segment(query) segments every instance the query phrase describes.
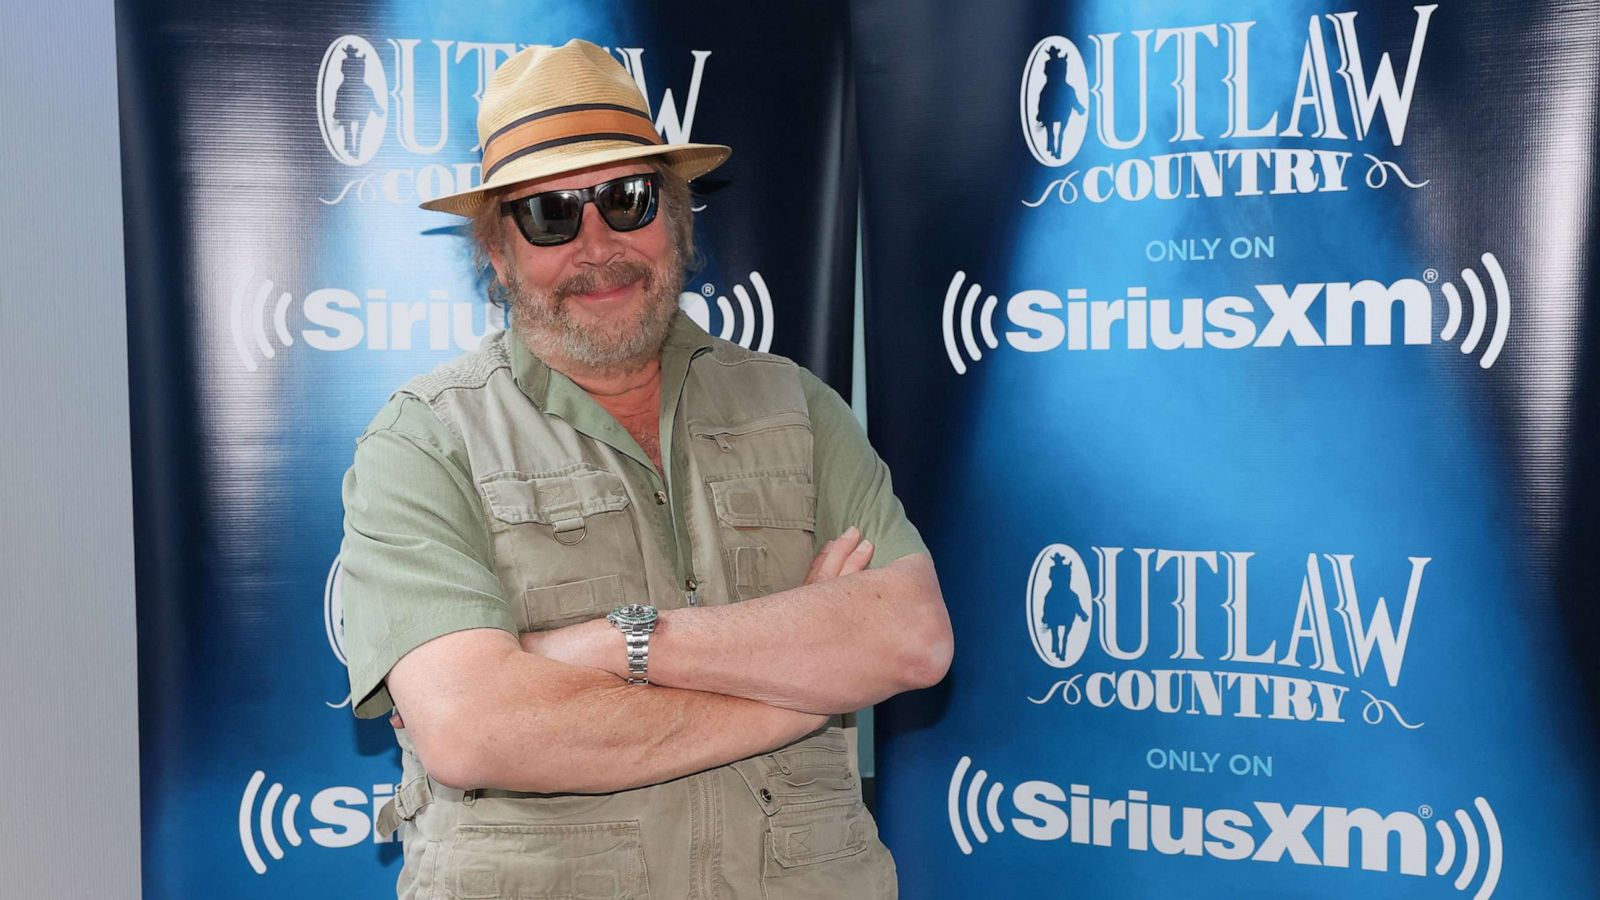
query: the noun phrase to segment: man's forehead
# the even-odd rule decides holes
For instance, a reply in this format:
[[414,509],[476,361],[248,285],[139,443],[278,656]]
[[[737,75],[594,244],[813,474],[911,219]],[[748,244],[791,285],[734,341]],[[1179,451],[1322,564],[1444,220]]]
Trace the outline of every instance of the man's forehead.
[[589,187],[622,176],[654,171],[650,164],[640,161],[628,161],[583,169],[526,182],[516,185],[505,194],[505,199],[512,200],[549,190]]

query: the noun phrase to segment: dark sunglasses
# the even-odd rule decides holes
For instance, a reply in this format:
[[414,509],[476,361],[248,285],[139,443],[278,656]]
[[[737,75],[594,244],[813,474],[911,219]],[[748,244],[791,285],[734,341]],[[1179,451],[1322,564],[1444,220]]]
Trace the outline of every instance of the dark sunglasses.
[[572,241],[579,232],[585,204],[592,201],[609,227],[618,232],[632,231],[648,225],[654,218],[658,207],[659,175],[655,171],[619,177],[587,188],[552,190],[501,203],[501,213],[512,217],[521,233],[531,245],[553,246]]

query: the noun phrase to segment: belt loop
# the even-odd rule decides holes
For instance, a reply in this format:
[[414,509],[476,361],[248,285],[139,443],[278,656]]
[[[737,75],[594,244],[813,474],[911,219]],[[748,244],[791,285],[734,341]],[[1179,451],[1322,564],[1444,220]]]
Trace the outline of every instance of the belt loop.
[[405,820],[411,820],[426,806],[434,800],[431,781],[427,776],[421,776],[404,785],[395,795],[397,807]]
[[385,837],[393,833],[402,821],[412,821],[421,810],[434,800],[430,782],[426,775],[414,779],[401,787],[389,801],[380,809],[377,824],[380,834]]

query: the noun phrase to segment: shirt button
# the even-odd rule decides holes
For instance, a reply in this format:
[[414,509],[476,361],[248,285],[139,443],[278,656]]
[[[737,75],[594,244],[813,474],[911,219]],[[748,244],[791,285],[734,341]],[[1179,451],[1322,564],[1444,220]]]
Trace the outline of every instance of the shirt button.
[[667,502],[667,494],[663,491],[659,490],[655,492],[654,497],[658,505],[665,505]]
[[686,579],[686,588],[691,591],[697,590],[698,586],[697,580],[691,577],[691,578]]

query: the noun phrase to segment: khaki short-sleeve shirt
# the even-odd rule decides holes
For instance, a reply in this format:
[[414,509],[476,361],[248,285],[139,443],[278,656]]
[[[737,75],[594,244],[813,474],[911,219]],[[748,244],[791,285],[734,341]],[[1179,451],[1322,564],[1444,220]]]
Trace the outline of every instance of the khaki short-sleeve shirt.
[[[386,404],[358,440],[354,460],[344,479],[345,534],[341,550],[345,644],[355,714],[367,718],[385,715],[393,705],[383,681],[396,662],[415,647],[444,634],[475,628],[496,628],[516,633],[517,621],[492,566],[491,539],[463,444],[419,398],[399,393]],[[889,469],[873,450],[850,408],[836,392],[803,368],[799,372],[814,435],[814,479],[817,493],[815,551],[853,524],[874,544],[873,568],[927,550],[893,492]],[[694,361],[663,357],[663,371],[681,370]],[[668,341],[664,354],[688,354],[683,342]]]

